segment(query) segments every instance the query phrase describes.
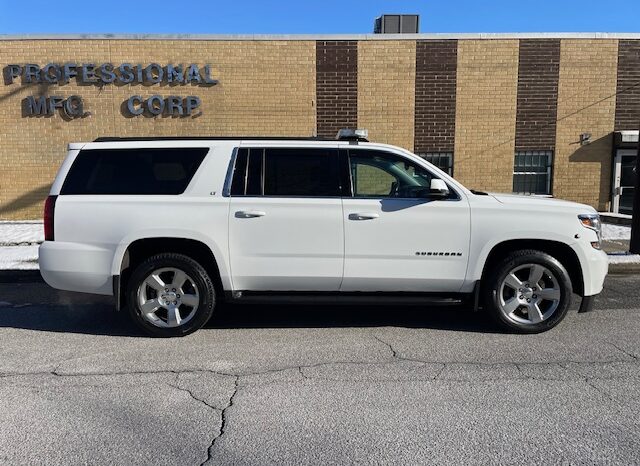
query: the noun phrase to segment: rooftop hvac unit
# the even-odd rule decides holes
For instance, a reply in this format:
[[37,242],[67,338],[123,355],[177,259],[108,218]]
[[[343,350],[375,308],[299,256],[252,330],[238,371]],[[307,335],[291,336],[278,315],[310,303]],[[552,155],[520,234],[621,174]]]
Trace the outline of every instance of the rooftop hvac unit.
[[374,29],[374,33],[379,34],[419,33],[419,15],[398,15],[385,14],[375,19]]

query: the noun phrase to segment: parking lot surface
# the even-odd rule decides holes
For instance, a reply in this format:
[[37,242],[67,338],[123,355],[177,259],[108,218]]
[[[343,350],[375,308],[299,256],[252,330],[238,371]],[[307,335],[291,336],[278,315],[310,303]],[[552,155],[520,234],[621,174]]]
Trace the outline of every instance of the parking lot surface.
[[593,313],[578,315],[574,310],[559,327],[540,335],[501,334],[484,316],[459,307],[433,308],[390,306],[223,306],[205,329],[183,339],[144,338],[130,323],[125,313],[116,313],[109,298],[58,292],[41,283],[0,283],[0,464],[202,464],[267,465],[272,464],[579,463],[640,463],[640,276],[609,276]]

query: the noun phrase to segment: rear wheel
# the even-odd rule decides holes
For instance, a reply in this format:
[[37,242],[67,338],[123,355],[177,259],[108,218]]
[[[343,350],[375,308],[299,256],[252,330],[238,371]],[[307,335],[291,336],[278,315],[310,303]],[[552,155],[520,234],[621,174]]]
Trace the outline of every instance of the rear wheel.
[[129,312],[135,323],[149,335],[162,337],[185,336],[201,328],[211,317],[215,304],[215,289],[210,277],[201,265],[189,257],[181,254],[164,253],[156,255],[146,260],[135,269],[128,284],[128,294]]
[[571,303],[572,289],[570,278],[566,270],[559,261],[544,252],[533,250],[521,250],[511,254],[488,274],[488,282],[485,288],[485,302],[492,317],[504,328],[522,333],[537,333],[551,329],[565,317]]

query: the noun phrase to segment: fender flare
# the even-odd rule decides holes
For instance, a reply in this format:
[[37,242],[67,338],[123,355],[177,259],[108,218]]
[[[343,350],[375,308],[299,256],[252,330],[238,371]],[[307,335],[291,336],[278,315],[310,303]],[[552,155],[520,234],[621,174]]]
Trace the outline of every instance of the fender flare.
[[[549,232],[544,232],[544,236],[539,236],[531,235],[531,231],[517,231],[497,237],[492,237],[492,240],[485,243],[477,254],[476,259],[469,262],[470,264],[475,264],[474,268],[469,267],[467,279],[468,282],[473,282],[477,280],[481,280],[489,256],[494,249],[504,243],[511,241],[544,241],[560,243],[570,248],[575,252],[575,248],[573,248],[574,241],[567,242],[566,236]],[[581,267],[583,267],[582,259],[578,253],[577,255]]]
[[140,240],[162,238],[183,239],[197,241],[209,248],[217,264],[220,275],[220,279],[225,290],[232,289],[230,270],[230,265],[228,259],[228,255],[224,254],[222,249],[212,238],[192,230],[180,229],[173,228],[167,229],[155,229],[137,231],[133,234],[126,236],[119,242],[115,252],[112,264],[111,271],[112,276],[119,276],[126,252],[131,244]]

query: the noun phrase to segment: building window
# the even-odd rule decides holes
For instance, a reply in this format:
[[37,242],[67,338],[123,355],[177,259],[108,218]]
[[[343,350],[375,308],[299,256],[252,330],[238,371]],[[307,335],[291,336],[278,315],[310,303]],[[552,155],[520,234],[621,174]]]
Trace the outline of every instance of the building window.
[[430,152],[426,153],[418,154],[426,160],[445,172],[451,176],[453,176],[453,153],[449,152]]
[[515,155],[514,169],[513,174],[513,193],[529,194],[550,195],[551,189],[552,159],[553,155],[552,151],[518,151]]

